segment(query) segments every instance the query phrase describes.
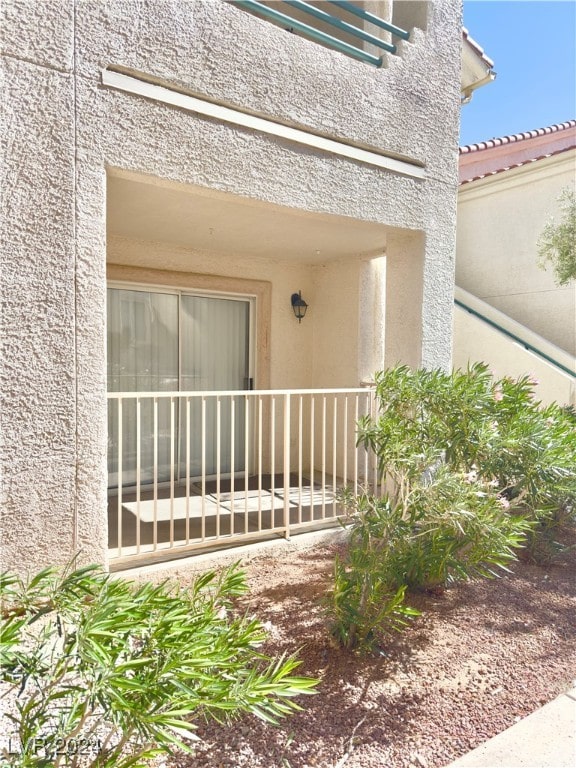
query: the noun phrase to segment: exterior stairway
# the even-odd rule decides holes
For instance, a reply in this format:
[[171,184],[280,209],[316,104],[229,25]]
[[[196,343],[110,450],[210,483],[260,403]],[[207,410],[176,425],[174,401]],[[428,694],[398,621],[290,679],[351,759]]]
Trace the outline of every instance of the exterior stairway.
[[497,376],[509,375],[516,377],[527,375],[533,376],[538,383],[536,391],[538,398],[545,403],[555,401],[562,405],[576,405],[576,358],[482,300],[456,286],[455,295],[453,362],[454,368],[465,368],[470,362],[483,361],[489,365]]

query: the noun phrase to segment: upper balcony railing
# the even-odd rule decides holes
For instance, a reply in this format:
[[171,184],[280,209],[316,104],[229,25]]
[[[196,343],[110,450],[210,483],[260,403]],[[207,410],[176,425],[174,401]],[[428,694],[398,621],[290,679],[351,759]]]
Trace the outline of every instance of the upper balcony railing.
[[377,67],[384,66],[384,56],[381,51],[395,55],[398,51],[393,39],[409,40],[409,32],[365,10],[359,5],[343,0],[328,0],[322,3],[322,7],[300,0],[286,0],[271,4],[254,0],[231,0],[233,4],[270,21],[292,33],[299,33],[327,47]]

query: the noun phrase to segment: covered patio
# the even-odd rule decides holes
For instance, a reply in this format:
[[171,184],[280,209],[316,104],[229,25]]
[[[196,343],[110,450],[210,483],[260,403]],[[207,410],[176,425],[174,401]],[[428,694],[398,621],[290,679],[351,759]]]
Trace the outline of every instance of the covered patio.
[[[341,488],[374,487],[377,481],[374,458],[356,444],[357,419],[374,411],[374,395],[369,382],[386,355],[417,364],[420,355],[422,262],[420,233],[408,233],[379,223],[306,211],[109,168],[107,193],[108,539],[110,567],[120,568],[273,537],[289,537],[296,532],[337,525],[343,511],[337,500]],[[301,295],[309,306],[304,318],[292,310],[291,295]]]

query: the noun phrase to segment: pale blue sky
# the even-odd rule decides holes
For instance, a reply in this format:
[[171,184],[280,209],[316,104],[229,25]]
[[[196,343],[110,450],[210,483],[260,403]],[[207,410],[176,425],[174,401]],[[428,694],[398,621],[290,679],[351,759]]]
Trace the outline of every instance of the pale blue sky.
[[470,144],[496,137],[527,131],[576,118],[576,0],[464,0],[464,25],[494,63],[497,78],[494,82],[476,91],[470,104],[462,108],[461,144]]

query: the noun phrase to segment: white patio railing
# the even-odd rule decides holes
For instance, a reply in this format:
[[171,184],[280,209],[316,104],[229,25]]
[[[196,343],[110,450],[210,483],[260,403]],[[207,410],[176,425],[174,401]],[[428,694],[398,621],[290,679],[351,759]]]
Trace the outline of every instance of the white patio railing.
[[355,490],[377,484],[375,460],[365,449],[356,447],[356,423],[361,415],[373,412],[374,398],[372,389],[327,390],[109,393],[109,439],[108,454],[109,482],[109,553],[112,566],[175,557],[194,550],[231,546],[244,542],[276,536],[289,537],[294,532],[335,524],[342,512],[338,503],[338,490],[349,485]]

